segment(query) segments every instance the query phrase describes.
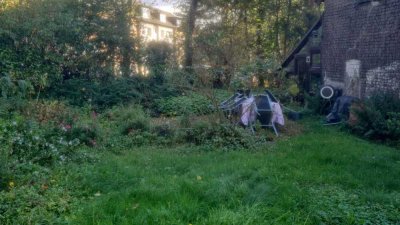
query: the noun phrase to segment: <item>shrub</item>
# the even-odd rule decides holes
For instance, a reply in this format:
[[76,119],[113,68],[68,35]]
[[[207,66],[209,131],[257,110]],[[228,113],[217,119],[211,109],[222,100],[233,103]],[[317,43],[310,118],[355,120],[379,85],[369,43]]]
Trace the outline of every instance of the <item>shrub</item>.
[[93,123],[89,123],[85,124],[80,124],[71,126],[71,129],[67,129],[66,126],[62,125],[63,126],[62,128],[65,133],[65,136],[68,142],[72,141],[77,140],[81,143],[85,144],[85,145],[93,147],[97,145],[97,141],[100,136],[98,127]]
[[143,132],[148,130],[149,128],[149,122],[146,120],[142,118],[138,118],[128,121],[122,125],[122,134],[127,135],[133,132]]
[[7,150],[9,150],[4,146],[3,145],[0,149],[0,190],[5,189],[5,188],[7,185],[8,177],[10,176],[10,172],[8,167],[9,165],[8,154]]
[[204,115],[213,112],[212,102],[206,97],[202,95],[195,93],[191,93],[189,94],[180,96],[160,99],[156,101],[157,108],[159,112],[167,116],[179,116],[189,114],[200,115]]
[[258,147],[260,143],[266,144],[266,136],[259,136],[252,134],[249,130],[245,130],[237,126],[231,124],[225,123],[210,123],[203,121],[196,121],[191,128],[186,130],[183,134],[183,138],[186,142],[195,144],[196,145],[202,145],[217,149],[231,150],[240,149],[253,149]]
[[365,101],[364,105],[358,106],[353,106],[352,111],[353,117],[355,117],[350,125],[351,130],[357,134],[369,139],[376,140],[387,141],[391,142],[400,140],[400,132],[399,128],[400,122],[400,100],[398,96],[394,93],[377,93]]
[[151,128],[152,133],[153,133],[160,137],[169,138],[173,138],[175,135],[175,130],[168,124],[160,124],[162,125],[158,125]]
[[128,104],[140,104],[147,108],[152,108],[155,100],[159,98],[175,95],[176,91],[171,87],[166,84],[160,85],[153,78],[135,77],[128,78],[112,78],[102,81],[97,81],[86,79],[70,79],[52,86],[51,88],[47,89],[47,97],[60,100],[65,100],[70,104],[74,106],[79,106],[90,105],[97,111],[103,111],[114,106]]
[[0,90],[1,94],[0,99],[0,116],[4,117],[9,116],[13,113],[17,111],[22,111],[26,109],[27,103],[27,99],[31,96],[33,92],[33,88],[31,84],[24,80],[20,80],[16,81],[9,76],[0,76]]
[[42,128],[37,124],[35,122],[27,121],[20,117],[16,117],[11,120],[0,120],[0,143],[2,147],[7,150],[6,155],[14,158],[22,162],[28,162],[37,163],[42,165],[51,164],[57,160],[65,160],[66,155],[80,143],[76,140],[67,141],[65,137],[60,135],[60,133],[56,133],[49,129]]
[[78,113],[70,107],[63,102],[59,101],[32,101],[27,104],[26,109],[22,113],[26,118],[30,118],[42,124],[47,124],[51,123],[57,125],[68,121],[69,122],[75,118],[78,117]]
[[146,63],[150,70],[151,75],[157,78],[158,78],[161,84],[163,80],[166,72],[167,64],[168,66],[168,61],[171,56],[173,52],[172,45],[166,42],[149,42],[145,51],[146,58],[145,59]]
[[308,111],[314,114],[323,115],[325,115],[329,114],[331,109],[334,104],[334,101],[330,100],[326,100],[322,98],[319,94],[314,95],[310,95],[306,94],[304,96],[306,104],[306,107]]
[[132,146],[138,146],[153,145],[157,145],[158,143],[158,138],[156,134],[146,131],[144,132],[133,132],[129,133],[129,136],[128,136],[131,142]]
[[12,179],[7,182],[7,190],[0,192],[0,224],[65,224],[65,219],[64,215],[68,213],[71,208],[72,201],[75,200],[71,194],[71,186],[60,185],[50,174],[49,170],[45,168],[33,165],[25,164],[24,166],[26,171],[18,171],[21,179],[16,180]]
[[148,131],[150,128],[150,123],[148,115],[143,110],[142,106],[138,105],[130,105],[126,107],[115,107],[105,113],[105,115],[109,121],[115,124],[115,126],[119,128],[122,134],[127,135],[133,132],[139,132]]
[[388,113],[388,117],[387,124],[389,133],[391,134],[393,139],[400,138],[400,112],[394,113],[393,111],[392,113]]

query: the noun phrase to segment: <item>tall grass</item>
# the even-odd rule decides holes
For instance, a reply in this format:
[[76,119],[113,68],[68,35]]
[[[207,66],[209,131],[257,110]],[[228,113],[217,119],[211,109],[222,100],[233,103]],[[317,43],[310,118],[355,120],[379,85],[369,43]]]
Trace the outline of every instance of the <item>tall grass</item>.
[[81,187],[90,196],[89,200],[74,210],[72,224],[148,224],[161,225],[192,224],[217,225],[270,224],[400,224],[400,216],[400,153],[396,150],[381,146],[375,145],[334,130],[313,125],[307,134],[288,140],[282,140],[272,147],[259,152],[203,152],[193,148],[166,149],[144,148],[129,151],[119,156],[109,155],[99,164],[79,168],[80,174],[79,180]]

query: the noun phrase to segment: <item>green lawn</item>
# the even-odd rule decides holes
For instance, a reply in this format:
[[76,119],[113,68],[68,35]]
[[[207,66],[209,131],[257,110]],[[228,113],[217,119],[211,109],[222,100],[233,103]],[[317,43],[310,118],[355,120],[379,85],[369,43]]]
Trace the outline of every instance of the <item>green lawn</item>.
[[313,125],[303,135],[289,139],[282,139],[275,144],[258,151],[220,152],[207,152],[191,148],[165,149],[149,148],[133,149],[118,155],[106,154],[97,164],[79,167],[81,176],[70,182],[79,182],[83,191],[90,196],[76,207],[70,218],[73,224],[138,225],[150,224],[159,225],[193,225],[298,224],[400,224],[400,152],[394,149],[369,143],[331,128]]

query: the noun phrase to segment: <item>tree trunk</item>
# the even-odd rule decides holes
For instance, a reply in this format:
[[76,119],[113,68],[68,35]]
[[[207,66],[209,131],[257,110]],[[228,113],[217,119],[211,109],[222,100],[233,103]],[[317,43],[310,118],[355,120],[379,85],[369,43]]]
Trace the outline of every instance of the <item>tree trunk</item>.
[[265,62],[265,57],[263,43],[264,42],[263,37],[264,32],[263,31],[263,25],[266,15],[266,11],[263,4],[264,4],[262,0],[258,6],[257,15],[258,16],[256,28],[257,30],[256,35],[256,47],[257,67],[257,74],[256,74],[259,81],[259,85],[260,87],[264,86],[265,82],[263,67],[263,66]]
[[121,71],[123,76],[128,78],[131,74],[132,55],[132,51],[134,46],[132,46],[133,44],[131,40],[132,38],[131,36],[132,18],[131,19],[132,14],[131,9],[132,11],[133,4],[132,0],[127,0],[126,4],[126,8],[121,8],[121,19],[122,33],[121,35],[122,39],[121,48],[122,46],[121,53],[122,58],[121,65]]
[[276,0],[275,3],[275,18],[276,18],[274,26],[275,31],[275,46],[276,50],[275,50],[278,54],[279,59],[282,59],[282,49],[280,45],[280,29],[279,25],[280,19],[280,5],[278,0]]
[[199,0],[191,0],[189,12],[187,18],[187,25],[185,41],[185,56],[184,65],[185,69],[188,73],[192,73],[193,71],[193,52],[194,54],[193,45],[193,35],[195,27],[196,20],[196,16]]
[[283,56],[287,56],[288,54],[288,48],[289,30],[291,17],[290,16],[292,12],[292,0],[288,0],[287,10],[286,17],[286,21],[284,31],[284,43],[283,52]]
[[266,57],[264,57],[263,40],[263,22],[265,18],[266,14],[265,10],[262,5],[259,5],[258,8],[258,19],[256,27],[257,31],[256,32],[256,54],[258,59],[262,60]]

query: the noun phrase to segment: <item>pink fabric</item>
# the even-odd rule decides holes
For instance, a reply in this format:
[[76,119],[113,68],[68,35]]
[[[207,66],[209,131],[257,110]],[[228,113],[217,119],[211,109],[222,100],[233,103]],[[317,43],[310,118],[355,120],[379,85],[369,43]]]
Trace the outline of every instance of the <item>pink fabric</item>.
[[242,103],[241,122],[244,124],[242,125],[248,126],[253,122],[255,121],[257,114],[256,106],[254,97],[251,97],[247,99]]
[[285,124],[285,120],[284,118],[282,109],[279,103],[272,102],[271,104],[273,113],[272,122],[284,126]]

